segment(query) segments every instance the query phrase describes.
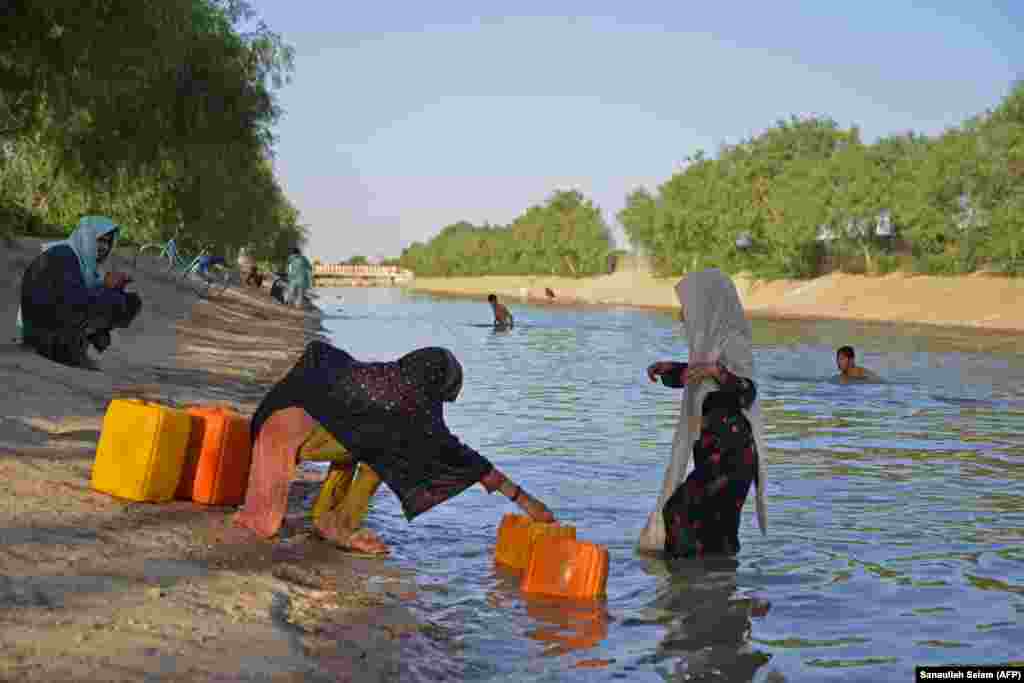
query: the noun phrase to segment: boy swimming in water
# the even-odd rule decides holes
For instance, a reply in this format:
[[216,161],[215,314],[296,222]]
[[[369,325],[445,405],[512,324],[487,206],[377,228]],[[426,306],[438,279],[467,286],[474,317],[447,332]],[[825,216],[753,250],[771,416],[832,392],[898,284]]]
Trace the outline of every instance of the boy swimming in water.
[[510,312],[505,305],[498,302],[496,295],[492,293],[488,296],[488,300],[492,307],[494,314],[494,327],[497,329],[511,329],[514,325],[514,320]]
[[855,352],[852,346],[841,346],[836,353],[836,360],[837,366],[840,372],[840,380],[859,379],[879,379],[876,375],[868,369],[855,365]]

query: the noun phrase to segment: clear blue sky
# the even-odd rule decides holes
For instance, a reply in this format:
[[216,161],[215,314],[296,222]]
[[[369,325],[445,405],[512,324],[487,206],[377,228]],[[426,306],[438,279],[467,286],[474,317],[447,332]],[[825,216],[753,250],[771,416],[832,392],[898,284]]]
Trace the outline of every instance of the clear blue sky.
[[413,240],[425,240],[457,220],[504,224],[558,188],[578,188],[602,207],[619,240],[624,238],[613,217],[632,188],[663,183],[688,154],[754,134],[789,114],[826,114],[843,125],[860,124],[866,139],[911,129],[932,135],[996,104],[1024,69],[1024,0],[861,0],[857,2],[806,1],[564,2],[557,5],[526,0],[505,4],[462,1],[426,3],[254,0],[265,21],[296,48],[296,77],[279,95],[286,114],[278,128],[277,169],[286,191],[312,230],[308,253],[332,262],[355,254],[395,256]]

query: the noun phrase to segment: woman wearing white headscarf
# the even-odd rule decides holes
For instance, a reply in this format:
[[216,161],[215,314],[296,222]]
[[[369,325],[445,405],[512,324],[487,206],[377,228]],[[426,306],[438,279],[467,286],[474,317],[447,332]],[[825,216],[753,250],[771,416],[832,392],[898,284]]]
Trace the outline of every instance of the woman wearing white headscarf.
[[640,538],[640,550],[654,552],[664,550],[673,557],[697,557],[713,553],[735,554],[739,549],[738,532],[742,508],[751,484],[755,482],[758,519],[762,533],[766,533],[765,485],[763,425],[753,377],[752,332],[733,281],[717,269],[708,269],[687,275],[675,286],[686,328],[689,351],[689,363],[656,362],[647,369],[652,382],[660,377],[666,386],[687,388],[673,441],[672,455],[657,504]]
[[111,344],[109,331],[116,327],[127,327],[139,312],[141,301],[137,294],[124,292],[123,288],[131,280],[125,274],[112,272],[102,275],[98,269],[113,250],[119,229],[109,218],[98,216],[85,216],[68,239],[45,245],[44,251],[29,264],[22,279],[19,330],[23,342],[34,348],[41,355],[56,362],[73,366],[88,366],[87,346],[91,345],[101,353]]

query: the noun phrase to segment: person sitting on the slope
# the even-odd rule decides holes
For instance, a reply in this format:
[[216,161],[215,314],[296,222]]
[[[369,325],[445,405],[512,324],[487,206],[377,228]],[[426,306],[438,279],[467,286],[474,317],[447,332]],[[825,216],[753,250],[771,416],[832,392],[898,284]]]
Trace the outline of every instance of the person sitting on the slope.
[[22,279],[19,317],[21,340],[49,360],[76,367],[94,367],[86,351],[91,344],[100,354],[111,345],[111,329],[129,327],[141,308],[141,298],[135,293],[123,291],[132,278],[123,273],[111,272],[101,275],[98,269],[108,258],[115,246],[119,228],[109,218],[98,216],[85,216],[67,240],[45,245],[44,251],[29,264]]

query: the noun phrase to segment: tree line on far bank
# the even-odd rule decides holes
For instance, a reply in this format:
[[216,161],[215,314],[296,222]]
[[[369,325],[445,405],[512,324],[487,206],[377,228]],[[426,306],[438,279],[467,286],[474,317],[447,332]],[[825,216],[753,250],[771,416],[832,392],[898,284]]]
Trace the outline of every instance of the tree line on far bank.
[[557,191],[543,204],[530,207],[507,226],[476,225],[463,221],[446,227],[426,244],[416,242],[404,250],[398,260],[398,264],[423,277],[549,274],[580,277],[608,272],[608,256],[614,251],[610,230],[599,209],[578,191]]
[[4,38],[0,45],[0,237],[19,235],[66,236],[84,214],[107,214],[122,226],[122,238],[135,244],[174,237],[188,254],[206,245],[221,253],[246,245],[262,261],[277,261],[307,236],[298,212],[285,196],[272,168],[273,127],[282,114],[275,93],[293,72],[292,49],[263,22],[246,0],[7,0],[0,9]]
[[[935,274],[967,273],[982,269],[1009,274],[1024,273],[1024,83],[1016,83],[999,105],[933,138],[911,132],[864,143],[856,126],[845,130],[827,116],[781,120],[762,134],[722,148],[714,159],[699,151],[686,159],[684,167],[653,191],[633,190],[617,217],[634,248],[646,256],[657,274],[674,275],[713,265],[731,272],[746,271],[760,277],[811,277],[835,269],[851,272],[885,273],[897,270]],[[448,226],[425,244],[415,243],[401,254],[400,263],[422,276],[529,274],[581,276],[606,272],[607,257],[614,254],[609,231],[598,209],[577,192],[556,192],[548,203],[528,209],[509,226],[476,226],[463,222]]]

